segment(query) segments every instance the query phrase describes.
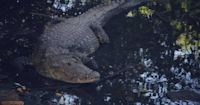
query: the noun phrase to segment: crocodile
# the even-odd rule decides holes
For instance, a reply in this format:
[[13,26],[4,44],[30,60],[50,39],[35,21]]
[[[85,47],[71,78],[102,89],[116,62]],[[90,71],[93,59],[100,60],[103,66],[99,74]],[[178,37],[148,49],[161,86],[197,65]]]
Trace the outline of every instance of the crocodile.
[[138,5],[147,0],[123,0],[113,1],[107,0],[110,2],[103,3],[96,6],[90,9],[84,13],[76,17],[69,18],[65,19],[58,23],[51,26],[45,27],[43,34],[39,37],[40,42],[34,51],[32,55],[32,62],[35,67],[37,72],[41,75],[53,79],[58,80],[69,83],[91,83],[100,80],[100,73],[93,70],[84,64],[88,61],[88,56],[97,50],[101,44],[109,43],[109,38],[105,31],[104,31],[103,27],[107,22],[110,18],[128,9]]

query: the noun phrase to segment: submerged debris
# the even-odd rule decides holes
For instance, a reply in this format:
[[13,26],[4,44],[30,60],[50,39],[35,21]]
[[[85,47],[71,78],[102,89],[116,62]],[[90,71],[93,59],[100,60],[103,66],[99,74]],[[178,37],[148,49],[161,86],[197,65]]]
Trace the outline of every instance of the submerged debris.
[[24,105],[24,103],[20,98],[20,97],[16,91],[14,90],[6,89],[8,90],[0,90],[0,105]]
[[170,99],[174,101],[181,100],[187,100],[199,102],[200,100],[200,93],[196,92],[193,90],[181,90],[179,91],[174,91],[170,92],[167,94]]

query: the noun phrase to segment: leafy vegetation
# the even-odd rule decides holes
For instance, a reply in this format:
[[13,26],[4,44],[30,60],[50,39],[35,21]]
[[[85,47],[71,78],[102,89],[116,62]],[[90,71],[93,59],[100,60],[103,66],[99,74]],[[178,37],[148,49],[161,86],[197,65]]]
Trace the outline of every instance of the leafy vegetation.
[[200,23],[200,2],[199,2],[195,0],[152,0],[152,2],[147,4],[147,6],[143,6],[139,7],[138,12],[144,16],[147,17],[151,17],[149,16],[155,15],[155,17],[157,17],[163,22],[170,26],[173,30],[172,36],[175,37],[176,37],[176,45],[180,47],[183,50],[197,51],[200,46],[200,31],[199,33]]
[[140,9],[138,10],[140,14],[142,14],[144,16],[149,18],[149,17],[153,15],[154,11],[148,7],[146,6],[142,6],[138,8]]

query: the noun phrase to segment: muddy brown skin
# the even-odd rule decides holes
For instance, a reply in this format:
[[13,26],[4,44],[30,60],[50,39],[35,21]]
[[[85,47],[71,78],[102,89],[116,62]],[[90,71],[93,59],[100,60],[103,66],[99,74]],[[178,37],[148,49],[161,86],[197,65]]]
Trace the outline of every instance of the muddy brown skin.
[[92,53],[96,51],[100,45],[104,43],[108,43],[109,41],[108,35],[106,33],[102,28],[110,18],[128,9],[137,5],[147,0],[128,0],[126,1],[122,0],[113,2],[105,4],[98,5],[98,6],[89,10],[85,13],[77,17],[67,19],[55,25],[46,27],[43,34],[41,36],[39,46],[35,50],[32,57],[34,66],[35,65],[37,72],[43,76],[54,79],[70,83],[90,83],[98,81],[100,78],[100,74],[97,72],[90,69],[90,68],[83,64],[83,59],[88,59],[87,56]]

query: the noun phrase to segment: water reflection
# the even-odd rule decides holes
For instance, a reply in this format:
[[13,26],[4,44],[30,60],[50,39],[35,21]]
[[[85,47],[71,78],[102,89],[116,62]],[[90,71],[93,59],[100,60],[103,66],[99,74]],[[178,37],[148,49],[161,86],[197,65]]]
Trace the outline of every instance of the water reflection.
[[49,0],[46,2],[51,3],[53,2],[53,7],[62,11],[62,12],[66,12],[70,9],[74,7],[75,4],[75,0],[69,0],[67,3],[66,1],[63,3],[61,3],[61,0],[55,0],[53,1]]
[[52,104],[59,105],[81,105],[81,99],[78,97],[77,96],[65,93],[66,94],[64,94],[60,97],[58,98],[60,99],[54,99],[56,98],[52,99],[52,102],[51,100]]

